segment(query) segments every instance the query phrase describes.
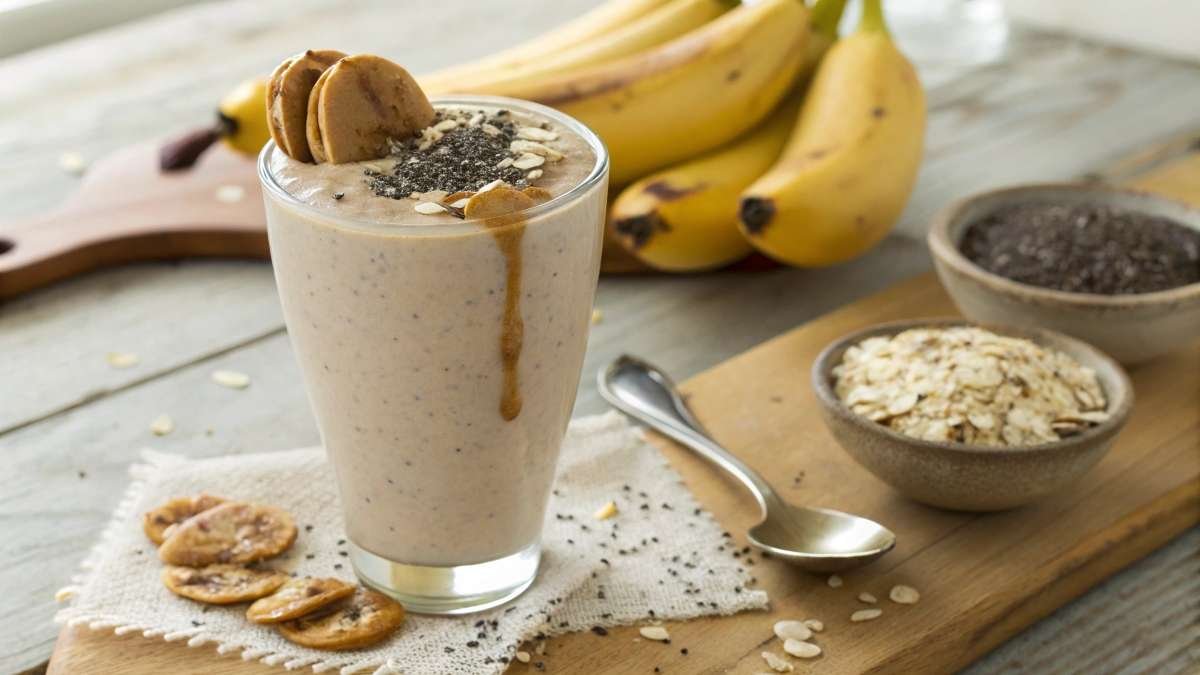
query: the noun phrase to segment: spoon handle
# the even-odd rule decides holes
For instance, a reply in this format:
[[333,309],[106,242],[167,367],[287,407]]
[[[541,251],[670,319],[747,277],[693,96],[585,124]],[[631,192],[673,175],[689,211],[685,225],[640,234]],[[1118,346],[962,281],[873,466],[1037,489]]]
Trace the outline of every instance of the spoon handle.
[[619,410],[680,443],[734,476],[753,493],[765,517],[768,503],[779,500],[773,490],[760,475],[710,438],[692,414],[667,375],[655,367],[634,357],[623,355],[598,374],[598,387],[602,397]]

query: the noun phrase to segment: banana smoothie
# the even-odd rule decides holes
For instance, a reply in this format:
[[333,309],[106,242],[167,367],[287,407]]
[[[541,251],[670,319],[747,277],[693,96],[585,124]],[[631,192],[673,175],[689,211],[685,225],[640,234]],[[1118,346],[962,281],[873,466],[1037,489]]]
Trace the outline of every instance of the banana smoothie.
[[524,590],[536,572],[541,528],[559,450],[578,386],[598,272],[607,185],[607,157],[597,137],[576,121],[536,104],[486,97],[433,101],[436,118],[412,138],[391,139],[387,157],[335,164],[301,162],[269,144],[260,161],[272,258],[286,322],[321,434],[338,481],[353,564],[362,579],[420,611],[452,613],[490,607]]

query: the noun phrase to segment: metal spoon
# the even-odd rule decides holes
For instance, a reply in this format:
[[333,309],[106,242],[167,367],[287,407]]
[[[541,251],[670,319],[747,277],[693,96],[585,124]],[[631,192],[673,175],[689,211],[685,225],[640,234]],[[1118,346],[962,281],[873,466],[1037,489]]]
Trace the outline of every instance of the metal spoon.
[[616,408],[682,444],[734,476],[752,492],[762,509],[762,520],[748,531],[748,539],[753,546],[799,567],[814,572],[832,572],[860,566],[880,557],[895,545],[896,537],[890,530],[871,520],[829,509],[798,507],[785,503],[762,477],[709,437],[693,416],[668,377],[653,366],[626,354],[598,374],[598,385],[601,395]]

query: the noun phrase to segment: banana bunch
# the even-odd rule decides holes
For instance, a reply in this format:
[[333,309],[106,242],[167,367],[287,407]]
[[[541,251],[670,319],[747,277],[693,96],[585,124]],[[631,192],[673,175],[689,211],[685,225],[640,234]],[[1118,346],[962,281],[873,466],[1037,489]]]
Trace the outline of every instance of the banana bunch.
[[866,0],[859,28],[839,41],[836,30],[847,0],[817,0],[810,12],[800,0],[610,0],[585,16],[497,55],[418,78],[429,93],[489,93],[539,101],[576,117],[596,131],[610,150],[612,198],[607,245],[618,245],[650,268],[681,273],[719,268],[743,258],[755,249],[778,261],[799,266],[826,266],[857,256],[879,241],[898,219],[914,184],[922,153],[925,115],[924,95],[911,65],[890,40],[879,0]]

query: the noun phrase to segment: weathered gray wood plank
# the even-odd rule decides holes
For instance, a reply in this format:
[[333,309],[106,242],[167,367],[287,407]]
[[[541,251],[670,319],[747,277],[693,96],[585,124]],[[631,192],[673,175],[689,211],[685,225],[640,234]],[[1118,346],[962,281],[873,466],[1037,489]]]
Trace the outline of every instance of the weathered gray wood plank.
[[[0,309],[0,373],[21,377],[0,394],[0,432],[104,395],[112,391],[166,373],[205,354],[216,352],[282,330],[282,320],[269,267],[257,262],[204,262],[179,265],[140,265],[67,282],[11,302]],[[136,353],[141,361],[135,366],[118,370],[107,363],[106,354],[111,351]]]

